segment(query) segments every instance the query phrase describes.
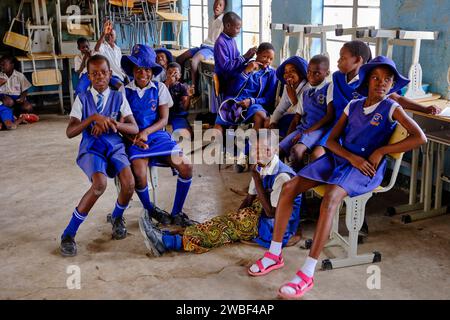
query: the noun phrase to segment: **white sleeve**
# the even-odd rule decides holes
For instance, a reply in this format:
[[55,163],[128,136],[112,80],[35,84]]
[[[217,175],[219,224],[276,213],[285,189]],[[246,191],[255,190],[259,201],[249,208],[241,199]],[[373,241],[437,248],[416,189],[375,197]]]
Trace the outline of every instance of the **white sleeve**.
[[283,93],[277,106],[272,116],[271,115],[270,123],[277,123],[286,112],[289,108],[291,105],[291,103],[288,97],[286,87],[285,87],[283,91]]
[[77,96],[72,106],[70,114],[70,117],[73,117],[79,119],[81,122],[82,116],[82,105],[80,100],[78,96]]
[[130,106],[125,94],[123,93],[122,92],[123,100],[122,104],[120,108],[120,112],[122,117],[126,117],[133,114],[131,110]]
[[23,92],[27,90],[32,86],[31,84],[25,76],[24,74],[20,73],[20,78],[21,92]]
[[272,207],[277,207],[279,198],[282,190],[283,184],[291,179],[289,175],[286,173],[280,173],[275,179],[270,197],[270,200]]
[[82,59],[78,54],[76,57],[75,55],[74,62],[74,66],[75,72],[78,72],[79,68],[80,69],[82,61]]
[[349,114],[349,110],[351,102],[350,101],[344,109],[343,113],[346,114],[347,117]]
[[158,92],[159,102],[159,106],[166,104],[168,104],[168,106],[170,109],[173,105],[174,104],[172,98],[168,89],[164,83],[160,82],[158,84]]
[[389,118],[390,122],[394,122],[395,120],[393,118],[393,114],[396,109],[396,108],[400,106],[398,103],[393,103],[390,109],[389,114]]
[[333,81],[331,81],[328,87],[327,92],[327,100],[326,98],[327,105],[331,102],[333,101],[333,94],[334,86]]
[[251,195],[257,195],[257,192],[255,184],[254,179],[252,178],[249,185],[248,194]]
[[305,114],[304,113],[303,106],[303,93],[304,93],[303,91],[300,95],[300,97],[298,99],[298,103],[296,105],[296,109],[295,107],[296,113],[297,113],[301,115]]

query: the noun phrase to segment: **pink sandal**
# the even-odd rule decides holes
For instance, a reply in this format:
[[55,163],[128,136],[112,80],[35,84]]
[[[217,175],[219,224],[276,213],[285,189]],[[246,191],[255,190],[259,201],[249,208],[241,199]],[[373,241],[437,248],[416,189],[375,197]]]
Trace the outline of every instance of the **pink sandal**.
[[[303,280],[300,283],[296,284],[289,282],[280,287],[278,291],[278,295],[282,298],[285,299],[298,299],[300,298],[306,293],[313,288],[314,284],[314,280],[313,277],[308,277],[301,271],[300,270],[295,274]],[[290,287],[295,290],[295,294],[291,295],[283,292],[280,289],[286,286]]]
[[277,256],[269,252],[264,253],[264,257],[272,260],[276,262],[266,268],[265,269],[261,261],[262,259],[257,260],[256,263],[259,269],[259,272],[252,272],[249,267],[248,272],[249,274],[256,277],[265,275],[274,270],[282,268],[284,265],[284,260],[281,254]]

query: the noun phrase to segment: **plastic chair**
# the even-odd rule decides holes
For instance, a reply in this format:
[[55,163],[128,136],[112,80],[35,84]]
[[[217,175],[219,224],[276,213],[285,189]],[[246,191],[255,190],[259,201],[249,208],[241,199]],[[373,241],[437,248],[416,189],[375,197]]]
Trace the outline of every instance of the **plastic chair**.
[[[334,268],[339,268],[372,263],[381,262],[381,253],[375,251],[371,253],[359,255],[357,254],[358,242],[358,234],[362,226],[364,220],[366,203],[371,198],[373,194],[390,191],[395,184],[402,161],[403,153],[388,154],[388,157],[394,160],[394,165],[388,185],[384,187],[380,186],[371,192],[351,198],[347,196],[343,199],[346,209],[346,224],[349,234],[347,239],[338,232],[339,222],[339,216],[340,206],[334,216],[332,228],[330,235],[330,240],[325,247],[341,246],[347,254],[342,258],[326,259],[322,261],[322,270],[330,270]],[[404,140],[408,134],[405,128],[398,124],[390,139],[389,144],[393,144]],[[315,194],[323,198],[325,191],[325,184],[317,187],[313,188]],[[312,244],[312,240],[306,240],[306,249],[310,248]]]

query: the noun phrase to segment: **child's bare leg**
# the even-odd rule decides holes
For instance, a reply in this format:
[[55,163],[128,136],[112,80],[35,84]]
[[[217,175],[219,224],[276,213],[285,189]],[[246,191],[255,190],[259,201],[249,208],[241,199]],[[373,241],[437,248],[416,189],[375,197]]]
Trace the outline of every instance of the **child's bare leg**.
[[191,63],[191,73],[192,85],[196,86],[195,87],[195,94],[199,94],[200,93],[197,82],[198,70],[199,65],[201,62],[202,61],[206,59],[202,54],[198,53],[192,58]]
[[90,188],[84,195],[80,201],[77,208],[79,212],[86,213],[86,214],[90,211],[97,200],[104,192],[106,190],[107,182],[107,178],[103,173],[97,172],[92,175],[92,184]]
[[8,96],[4,96],[2,100],[3,104],[7,107],[13,108],[11,107],[13,107],[15,103],[13,99],[12,98]]
[[265,113],[261,111],[257,111],[254,116],[253,115],[254,127],[255,130],[260,130],[258,129],[264,128],[265,120],[266,122],[267,117]]
[[191,54],[190,49],[183,53],[183,54],[176,58],[176,62],[179,63],[182,69],[181,72],[182,77],[183,79],[184,71],[184,67],[185,63],[188,59],[192,58],[192,54]]
[[136,189],[140,190],[146,188],[147,186],[147,178],[148,158],[139,158],[141,159],[136,159],[132,161],[132,165],[131,166],[135,179],[135,183]]
[[128,205],[129,202],[134,192],[135,185],[135,181],[131,170],[130,167],[126,167],[118,175],[121,186],[120,192],[119,193],[118,200],[119,204],[124,206]]
[[315,146],[317,147],[314,147],[311,153],[311,161],[313,161],[317,159],[326,153],[326,151],[324,147],[320,146]]
[[303,163],[303,157],[306,151],[307,151],[307,147],[303,144],[302,143],[298,143],[291,148],[291,159],[293,160],[293,164],[292,166],[294,169],[294,171],[297,171],[302,167]]
[[6,127],[8,130],[12,130],[17,129],[17,123],[10,120],[7,120],[4,122]]
[[28,101],[26,100],[22,103],[21,108],[22,113],[32,113],[33,109],[32,104]]

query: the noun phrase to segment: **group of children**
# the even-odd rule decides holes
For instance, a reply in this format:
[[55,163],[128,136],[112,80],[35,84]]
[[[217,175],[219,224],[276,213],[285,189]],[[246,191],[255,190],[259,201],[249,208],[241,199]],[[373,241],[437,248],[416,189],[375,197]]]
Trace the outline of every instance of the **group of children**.
[[[316,263],[328,237],[335,212],[344,197],[365,194],[380,185],[386,168],[385,155],[414,149],[427,141],[424,134],[415,122],[406,115],[403,108],[435,113],[440,110],[433,106],[426,108],[396,93],[410,81],[398,73],[394,61],[382,56],[371,59],[370,48],[362,41],[349,41],[341,47],[338,68],[328,83],[330,60],[324,55],[316,55],[308,62],[297,56],[286,59],[276,71],[271,65],[276,51],[270,43],[262,43],[241,56],[234,39],[240,33],[241,19],[234,12],[222,13],[227,1],[215,0],[213,30],[223,27],[218,34],[210,30],[207,43],[187,53],[179,62],[191,57],[200,61],[213,55],[222,99],[217,115],[215,129],[221,130],[243,123],[252,123],[258,134],[257,148],[252,148],[258,163],[251,168],[252,177],[247,195],[239,209],[200,223],[191,220],[182,210],[192,181],[192,166],[165,128],[169,122],[176,129],[192,130],[188,125],[186,118],[190,95],[180,81],[182,68],[165,49],[154,50],[146,45],[135,45],[130,56],[120,57],[120,69],[130,81],[117,86],[111,81],[114,76],[121,81],[120,73],[114,70],[114,37],[110,28],[102,37],[108,44],[97,44],[96,49],[110,45],[109,53],[91,55],[81,42],[78,49],[90,57],[79,59],[78,71],[85,75],[91,85],[79,92],[72,108],[67,133],[69,138],[82,134],[77,163],[93,183],[73,212],[71,220],[61,236],[61,255],[74,256],[77,252],[75,237],[77,230],[105,189],[107,177],[119,177],[121,189],[110,217],[113,239],[124,239],[127,234],[123,213],[135,191],[146,210],[138,221],[147,246],[156,257],[170,250],[194,251],[200,253],[225,244],[238,241],[253,241],[269,250],[247,270],[251,276],[262,276],[283,267],[282,247],[288,245],[299,225],[302,193],[318,185],[326,184],[312,247],[304,264],[291,281],[280,287],[278,294],[284,298],[299,298],[312,288]],[[155,206],[150,200],[147,183],[148,166],[161,164],[172,167],[178,176],[174,205],[171,214]],[[398,123],[408,131],[409,136],[400,143],[387,144]],[[163,225],[174,224],[185,228],[182,234],[172,234],[159,228],[152,219]],[[278,145],[262,128],[278,129],[283,139]],[[274,109],[278,80],[283,84],[283,93],[278,104]],[[310,153],[310,164],[304,165],[303,157]],[[111,91],[109,84],[120,89]],[[289,159],[291,167],[284,163]]]

